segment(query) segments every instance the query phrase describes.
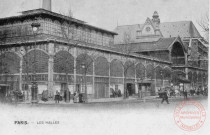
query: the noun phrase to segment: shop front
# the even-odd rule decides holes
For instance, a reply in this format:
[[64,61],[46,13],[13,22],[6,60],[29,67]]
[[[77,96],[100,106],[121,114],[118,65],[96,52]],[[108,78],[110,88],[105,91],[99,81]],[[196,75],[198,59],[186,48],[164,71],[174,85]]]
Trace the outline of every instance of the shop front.
[[94,98],[108,98],[109,96],[109,78],[107,77],[95,77],[95,83],[94,90],[95,90],[94,94]]
[[116,97],[116,93],[119,93],[119,90],[121,94],[124,94],[124,91],[123,78],[116,78],[112,77],[114,78],[110,78],[110,94],[109,94],[111,98],[114,97]]
[[6,97],[8,93],[9,87],[9,85],[5,84],[0,84],[0,102],[5,101]]
[[139,82],[138,81],[138,85],[139,97],[144,98],[142,97],[153,96],[155,95],[155,91],[154,82],[152,81],[145,81],[147,80]]

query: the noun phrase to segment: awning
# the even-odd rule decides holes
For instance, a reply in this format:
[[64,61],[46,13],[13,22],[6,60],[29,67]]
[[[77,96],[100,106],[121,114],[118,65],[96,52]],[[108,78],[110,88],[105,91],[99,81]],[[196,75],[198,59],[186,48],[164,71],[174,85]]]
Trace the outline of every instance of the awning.
[[187,79],[182,77],[178,77],[178,82],[181,83],[191,83],[191,81]]
[[144,81],[138,80],[137,79],[137,83],[145,84],[152,83],[153,83],[153,81],[147,80],[142,80]]
[[0,84],[0,86],[11,86],[8,84]]

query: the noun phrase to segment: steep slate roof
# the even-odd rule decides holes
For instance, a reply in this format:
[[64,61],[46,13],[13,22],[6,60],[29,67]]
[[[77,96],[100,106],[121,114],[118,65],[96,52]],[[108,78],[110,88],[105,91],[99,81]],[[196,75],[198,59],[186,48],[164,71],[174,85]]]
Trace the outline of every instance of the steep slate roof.
[[[201,37],[200,33],[198,31],[192,22],[193,21],[180,21],[178,22],[166,22],[160,23],[160,30],[162,33],[163,37],[167,38],[171,37],[175,37],[180,36],[181,38],[188,37]],[[152,35],[150,38],[141,36],[143,37],[138,39],[136,37],[136,33],[139,29],[140,31],[144,25],[145,24],[135,24],[133,25],[125,25],[116,27],[114,31],[119,34],[116,36],[115,37],[115,44],[121,44],[123,40],[124,36],[124,33],[127,33],[131,35],[131,39],[134,43],[141,42],[153,42],[158,40],[160,38],[156,37],[152,37]]]
[[165,22],[160,24],[160,29],[164,37],[171,37],[169,36],[174,37],[179,36],[183,38],[184,37],[201,37],[200,33],[198,31],[194,25],[192,21],[181,21],[177,22]]
[[130,25],[118,26],[114,31],[119,34],[117,36],[116,35],[114,40],[115,44],[119,44],[123,43],[124,35],[126,33],[130,35],[131,37],[131,41],[135,43],[138,42],[153,42],[158,40],[160,38],[155,37],[151,38],[141,38],[137,39],[136,36],[136,32],[141,30],[144,25],[145,24],[137,24],[133,25]]

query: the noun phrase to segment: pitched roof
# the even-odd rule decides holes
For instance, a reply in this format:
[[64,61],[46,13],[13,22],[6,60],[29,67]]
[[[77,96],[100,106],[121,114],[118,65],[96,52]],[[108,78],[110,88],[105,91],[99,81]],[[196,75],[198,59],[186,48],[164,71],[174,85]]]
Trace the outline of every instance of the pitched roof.
[[117,28],[116,27],[114,31],[119,34],[117,36],[116,35],[114,40],[115,44],[122,44],[123,42],[125,32],[126,33],[130,35],[131,39],[131,40],[133,43],[140,42],[153,42],[158,40],[159,38],[154,36],[149,38],[138,38],[137,40],[136,36],[136,32],[141,30],[144,25],[145,24],[137,24],[133,25],[129,25],[119,26]]
[[[176,22],[166,22],[160,23],[160,30],[164,38],[175,37],[180,36],[181,38],[188,37],[201,37],[200,33],[198,31],[194,25],[192,21],[180,21]],[[124,33],[127,33],[131,35],[131,39],[134,43],[141,42],[153,42],[159,40],[158,36],[151,35],[150,37],[146,36],[148,37],[137,38],[139,39],[136,38],[136,33],[139,29],[140,31],[144,25],[145,24],[135,24],[133,25],[125,25],[116,27],[114,31],[119,34],[116,36],[115,37],[115,44],[121,44],[123,40]]]
[[141,43],[137,44],[138,46],[138,50],[136,50],[136,52],[140,52],[151,51],[166,50],[168,50],[169,46],[174,42],[176,38],[174,37],[172,38],[160,38],[158,41],[149,43],[145,44],[147,43]]
[[160,29],[164,37],[174,37],[178,36],[183,37],[201,37],[200,33],[198,31],[194,25],[192,21],[180,21],[178,22],[165,22],[160,24]]
[[94,30],[103,32],[108,33],[113,35],[117,35],[118,34],[112,31],[107,30],[100,28],[90,25],[83,21],[70,17],[50,11],[43,9],[35,9],[31,10],[23,11],[21,15],[8,17],[4,18],[0,18],[0,25],[2,25],[2,24],[10,22],[11,23],[13,21],[20,21],[21,19],[24,20],[26,18],[37,16],[46,15],[52,18],[56,18],[57,20],[61,20],[70,21],[77,24],[78,25],[82,25],[80,26],[91,28],[89,29],[94,29]]
[[[146,42],[132,43],[128,46],[130,46],[129,50],[132,52],[145,52],[156,51],[165,50],[169,50],[169,48],[172,44],[173,43],[176,41],[177,37],[174,37],[170,38],[159,38],[159,40],[158,41],[150,42]],[[120,45],[117,45],[115,46],[119,48],[123,46],[121,43]],[[125,44],[124,46],[126,46]]]

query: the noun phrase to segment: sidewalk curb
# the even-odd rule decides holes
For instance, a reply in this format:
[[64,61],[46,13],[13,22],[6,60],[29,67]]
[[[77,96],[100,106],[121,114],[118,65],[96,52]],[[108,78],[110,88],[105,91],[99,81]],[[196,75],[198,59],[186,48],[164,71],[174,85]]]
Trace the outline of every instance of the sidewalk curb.
[[[42,101],[36,104],[33,105],[75,105],[81,104],[86,105],[95,104],[99,104],[114,103],[127,103],[125,102],[129,103],[142,102],[157,101],[161,101],[163,99],[158,97],[157,97],[155,98],[147,98],[141,99],[137,98],[123,99],[123,98],[121,99],[109,101],[108,100],[106,101],[90,101],[87,103],[72,103],[74,102],[66,103],[64,102],[56,103],[49,101],[51,102],[42,102]],[[179,99],[183,99],[185,98],[181,96],[181,97],[170,98],[167,100],[171,101]],[[20,105],[28,104],[32,105],[30,102],[23,102],[19,103],[16,104]],[[189,98],[195,98],[200,96],[190,96],[187,98],[191,99]]]

